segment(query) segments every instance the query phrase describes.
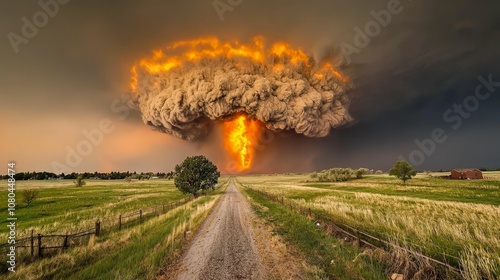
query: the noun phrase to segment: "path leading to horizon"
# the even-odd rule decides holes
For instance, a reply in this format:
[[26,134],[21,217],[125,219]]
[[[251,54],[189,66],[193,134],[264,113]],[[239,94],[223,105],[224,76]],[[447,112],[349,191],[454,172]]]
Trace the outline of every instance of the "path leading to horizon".
[[266,279],[266,273],[257,249],[251,220],[252,211],[249,203],[231,180],[227,189],[213,210],[202,225],[181,262],[177,278],[179,280],[210,279]]

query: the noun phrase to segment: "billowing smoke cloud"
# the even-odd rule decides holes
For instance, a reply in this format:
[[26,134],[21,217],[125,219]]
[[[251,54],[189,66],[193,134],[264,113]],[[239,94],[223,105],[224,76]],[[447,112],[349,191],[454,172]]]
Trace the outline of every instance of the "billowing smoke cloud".
[[327,135],[331,129],[345,124],[352,120],[348,112],[349,99],[346,92],[351,86],[348,78],[343,76],[328,63],[318,64],[300,50],[295,50],[282,42],[265,48],[262,38],[256,38],[252,45],[243,45],[236,43],[222,43],[215,39],[203,39],[177,43],[163,51],[156,51],[151,59],[143,60],[133,68],[132,88],[134,92],[133,102],[142,114],[143,121],[156,129],[183,139],[193,140],[205,135],[214,121],[222,121],[242,113],[260,121],[269,129],[274,131],[291,130],[309,137],[322,137]]

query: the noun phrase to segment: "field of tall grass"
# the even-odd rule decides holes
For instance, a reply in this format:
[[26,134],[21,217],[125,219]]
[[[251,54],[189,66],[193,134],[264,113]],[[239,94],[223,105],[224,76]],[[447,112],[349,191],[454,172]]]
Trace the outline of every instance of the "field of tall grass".
[[384,175],[371,175],[361,179],[347,182],[325,183],[314,182],[308,175],[245,176],[237,177],[240,183],[250,188],[281,196],[297,205],[329,216],[340,224],[345,224],[395,242],[461,268],[463,279],[500,279],[500,177],[498,172],[486,172],[487,180],[450,180],[422,174],[411,180],[404,187],[397,179]]
[[[17,233],[18,237],[28,236],[31,229],[45,234],[52,233],[76,232],[94,226],[95,220],[100,219],[104,228],[112,222],[116,223],[119,215],[156,205],[167,204],[189,196],[178,191],[173,184],[173,181],[163,180],[150,180],[126,182],[122,180],[88,180],[84,187],[75,187],[72,180],[47,180],[39,181],[18,181],[16,185],[16,196],[17,200],[16,215],[18,222]],[[28,189],[35,189],[39,191],[38,197],[28,208],[22,200],[22,191]],[[6,226],[7,220],[3,218],[0,222],[1,229],[0,236],[0,243],[4,243],[7,238]],[[3,202],[0,206],[0,213],[7,213],[7,204]],[[7,201],[7,192],[1,192],[0,201]]]
[[[18,262],[15,274],[3,272],[0,278],[15,279],[152,279],[161,274],[163,269],[169,264],[185,242],[183,235],[185,231],[195,231],[227,186],[227,178],[222,178],[219,184],[220,188],[163,214],[155,215],[140,223],[134,223],[121,230],[116,229],[110,230],[105,226],[116,220],[119,214],[146,208],[155,205],[168,204],[189,196],[179,192],[174,186],[172,181],[162,180],[134,181],[130,183],[122,181],[88,181],[84,187],[74,187],[71,181],[19,181],[16,188],[19,194],[23,189],[38,188],[41,196],[28,208],[22,203],[18,205],[16,213],[18,228],[17,233],[19,238],[27,234],[30,229],[46,234],[73,232],[92,226],[97,219],[105,220],[102,224],[104,233],[97,237],[92,236],[79,246],[68,248],[64,252],[30,262]],[[0,242],[5,242],[7,234],[2,228]],[[7,212],[4,207],[1,211]]]
[[353,244],[348,244],[325,232],[308,218],[296,212],[292,211],[285,206],[277,202],[268,199],[255,190],[250,188],[240,187],[249,199],[252,206],[257,215],[267,222],[274,232],[279,235],[286,244],[288,249],[296,256],[304,260],[307,265],[305,279],[344,279],[348,280],[367,279],[386,279],[384,268],[381,262],[361,253],[359,249]]

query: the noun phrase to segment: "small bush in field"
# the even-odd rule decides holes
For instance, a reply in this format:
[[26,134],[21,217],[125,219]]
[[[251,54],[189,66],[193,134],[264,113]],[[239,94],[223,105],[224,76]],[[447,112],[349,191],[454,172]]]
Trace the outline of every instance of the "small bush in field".
[[28,208],[34,200],[38,197],[40,191],[31,189],[30,190],[26,190],[22,191],[22,193],[23,199],[27,206]]

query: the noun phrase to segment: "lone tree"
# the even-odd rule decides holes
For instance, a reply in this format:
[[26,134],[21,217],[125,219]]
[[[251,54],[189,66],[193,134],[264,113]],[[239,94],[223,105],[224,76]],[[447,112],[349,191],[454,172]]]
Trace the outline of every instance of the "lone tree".
[[76,179],[76,181],[74,181],[75,186],[78,187],[82,187],[87,183],[84,180],[83,174],[82,176],[80,173]]
[[22,193],[23,199],[27,206],[28,207],[30,207],[30,205],[38,196],[40,191],[31,189],[32,190],[26,190],[22,191]]
[[194,197],[198,197],[198,191],[203,190],[214,189],[220,175],[215,165],[204,156],[200,155],[198,156],[188,157],[180,164],[175,166],[174,183],[179,190],[184,193],[191,193]]
[[394,176],[402,180],[405,185],[406,181],[410,179],[414,176],[415,176],[417,172],[413,169],[413,166],[406,161],[402,160],[398,161],[397,161],[395,165],[390,169],[389,174],[389,175]]

